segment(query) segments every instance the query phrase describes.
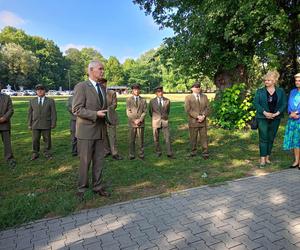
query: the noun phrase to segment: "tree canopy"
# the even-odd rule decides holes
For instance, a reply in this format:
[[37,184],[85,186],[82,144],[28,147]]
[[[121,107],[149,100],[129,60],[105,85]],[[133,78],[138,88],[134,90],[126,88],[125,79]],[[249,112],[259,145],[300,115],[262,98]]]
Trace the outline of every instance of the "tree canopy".
[[235,82],[245,82],[253,85],[257,79],[253,77],[254,65],[259,66],[262,71],[271,68],[277,68],[282,76],[282,84],[289,87],[293,81],[292,75],[299,71],[300,29],[300,0],[283,1],[279,0],[205,0],[198,1],[192,0],[134,0],[147,14],[151,14],[156,23],[162,28],[167,27],[172,28],[175,33],[174,37],[165,39],[163,48],[161,52],[164,57],[172,60],[173,68],[180,68],[184,73],[198,78],[202,75],[207,76],[214,80],[217,85],[225,84],[231,84]]
[[37,36],[31,36],[27,34],[22,30],[10,27],[5,27],[0,33],[0,81],[13,86],[16,90],[21,86],[30,88],[39,83],[46,85],[49,88],[58,89],[61,85],[64,89],[73,88],[78,82],[86,80],[88,63],[92,60],[99,60],[105,64],[105,76],[108,80],[108,85],[125,85],[129,86],[135,83],[139,83],[144,91],[151,92],[157,85],[163,85],[166,91],[180,92],[188,90],[194,80],[201,78],[205,84],[205,88],[211,88],[212,83],[208,77],[203,75],[197,78],[193,75],[189,75],[189,71],[185,72],[181,67],[173,67],[173,58],[164,59],[161,53],[163,47],[156,49],[151,49],[136,59],[127,58],[123,64],[114,56],[110,56],[107,60],[100,52],[93,48],[84,48],[80,50],[76,48],[70,48],[63,54],[54,42]]

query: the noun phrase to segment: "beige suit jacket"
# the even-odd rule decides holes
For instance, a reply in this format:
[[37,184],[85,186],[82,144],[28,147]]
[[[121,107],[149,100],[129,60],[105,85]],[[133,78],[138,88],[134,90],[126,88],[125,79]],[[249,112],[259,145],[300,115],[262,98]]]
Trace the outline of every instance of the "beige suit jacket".
[[28,126],[32,128],[33,129],[48,129],[55,128],[56,124],[57,116],[55,104],[54,100],[45,96],[43,105],[41,107],[38,103],[38,97],[36,97],[30,100],[29,104],[28,115]]
[[115,91],[111,90],[107,90],[106,94],[107,96],[107,105],[109,120],[111,123],[111,125],[117,125],[119,123],[117,111],[116,112],[117,104],[117,96]]
[[11,126],[10,119],[14,112],[11,99],[10,96],[7,95],[0,92],[0,117],[3,117],[7,120],[3,123],[0,123],[0,131],[6,131],[11,129]]
[[[139,97],[139,101],[137,106],[136,106],[134,98],[134,96],[130,96],[132,97],[127,98],[126,105],[126,111],[128,118],[128,123],[129,127],[143,127],[145,126],[144,120],[146,115],[147,109],[147,104],[145,99],[140,96]],[[143,122],[140,125],[140,126],[137,125],[133,122],[137,119],[139,119]]]
[[86,139],[93,140],[102,139],[105,134],[106,126],[104,118],[99,118],[97,115],[97,111],[101,110],[102,108],[98,94],[92,83],[89,80],[84,82],[78,83],[75,87],[74,95],[72,105],[72,112],[77,116],[76,123],[76,138],[81,139]]
[[151,99],[149,105],[149,113],[152,118],[152,127],[155,128],[168,127],[168,118],[170,110],[170,100],[167,98],[163,97],[163,105],[161,109],[160,109],[157,96],[156,98]]
[[[206,119],[209,114],[209,103],[208,99],[206,95],[201,93],[200,96],[200,106],[194,94],[187,95],[185,99],[185,110],[188,115],[189,123],[189,127],[202,127],[206,126],[207,120],[208,119]],[[198,122],[197,121],[197,116],[199,116],[200,115],[205,115],[205,117],[204,121],[200,123]]]

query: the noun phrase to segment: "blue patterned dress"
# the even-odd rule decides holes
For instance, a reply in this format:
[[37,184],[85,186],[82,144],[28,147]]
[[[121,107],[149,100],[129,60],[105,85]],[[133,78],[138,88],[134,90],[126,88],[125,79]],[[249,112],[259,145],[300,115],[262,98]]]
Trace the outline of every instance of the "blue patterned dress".
[[[288,150],[296,148],[300,148],[300,119],[295,119],[289,118],[285,129],[285,133],[284,137],[283,148],[284,150]],[[290,94],[288,104],[288,111],[289,115],[292,112],[298,111],[299,115],[300,113],[300,91],[297,90],[299,89],[293,89]]]

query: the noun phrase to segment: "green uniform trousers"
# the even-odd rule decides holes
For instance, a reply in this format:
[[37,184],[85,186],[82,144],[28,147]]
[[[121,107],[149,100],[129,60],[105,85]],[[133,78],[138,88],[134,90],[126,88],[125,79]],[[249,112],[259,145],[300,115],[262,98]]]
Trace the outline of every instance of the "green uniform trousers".
[[276,119],[272,120],[268,119],[262,119],[258,118],[257,120],[258,122],[259,142],[260,157],[264,157],[268,155],[271,155],[271,152],[273,145],[274,140],[280,124],[280,119]]

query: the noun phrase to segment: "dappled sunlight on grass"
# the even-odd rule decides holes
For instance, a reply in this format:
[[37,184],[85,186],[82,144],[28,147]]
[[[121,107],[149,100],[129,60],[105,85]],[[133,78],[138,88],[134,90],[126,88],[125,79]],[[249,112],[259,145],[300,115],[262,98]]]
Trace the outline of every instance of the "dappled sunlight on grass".
[[127,193],[133,192],[139,190],[141,190],[145,188],[154,187],[153,183],[149,181],[144,181],[146,182],[143,182],[132,185],[125,187],[121,187],[116,189],[116,191]]
[[57,169],[56,169],[53,171],[54,170],[50,171],[54,173],[52,174],[56,174],[68,172],[72,171],[72,166],[70,165],[63,165],[61,166]]
[[161,160],[158,162],[153,163],[154,166],[161,167],[168,167],[169,164],[170,166],[170,161],[166,160]]

